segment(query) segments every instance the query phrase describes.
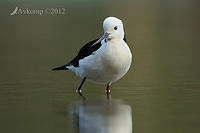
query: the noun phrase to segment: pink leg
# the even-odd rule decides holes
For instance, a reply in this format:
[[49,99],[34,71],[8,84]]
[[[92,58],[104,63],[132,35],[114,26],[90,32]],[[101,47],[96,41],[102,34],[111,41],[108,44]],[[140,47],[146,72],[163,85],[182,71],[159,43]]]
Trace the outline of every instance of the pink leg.
[[109,90],[110,86],[110,83],[107,83],[106,91],[107,97],[108,100],[110,97],[110,88]]

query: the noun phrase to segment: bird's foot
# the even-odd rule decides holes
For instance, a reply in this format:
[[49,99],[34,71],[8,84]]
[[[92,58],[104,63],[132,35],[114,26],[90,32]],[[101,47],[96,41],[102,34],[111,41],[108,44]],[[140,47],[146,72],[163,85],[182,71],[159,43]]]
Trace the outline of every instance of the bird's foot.
[[83,91],[80,89],[76,89],[76,93],[81,93]]
[[76,94],[77,92],[80,96],[84,96],[82,94],[82,90],[80,89],[76,89]]
[[82,90],[78,90],[77,88],[76,93],[78,93],[81,98],[83,98],[84,101],[86,99],[81,92],[82,92]]
[[111,92],[110,88],[108,91],[106,88],[105,93],[110,93]]
[[110,88],[108,91],[107,89],[105,90],[108,101],[110,98],[110,91],[111,93]]

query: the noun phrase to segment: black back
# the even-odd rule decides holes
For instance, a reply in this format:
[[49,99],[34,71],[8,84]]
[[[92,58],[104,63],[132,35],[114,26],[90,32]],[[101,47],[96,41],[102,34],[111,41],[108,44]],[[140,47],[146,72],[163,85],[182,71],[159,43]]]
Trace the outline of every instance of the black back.
[[[100,39],[95,39],[97,40],[94,40],[88,43],[81,48],[77,56],[71,61],[66,65],[73,65],[75,67],[79,67],[79,60],[80,60],[92,54],[93,54],[93,52],[97,51],[101,46],[102,45],[101,42],[97,43],[98,44],[93,45],[95,42],[99,40]],[[126,37],[125,34],[123,39],[126,43]]]
[[125,34],[124,35],[123,41],[124,40],[126,42],[127,42]]
[[[72,65],[75,67],[79,67],[79,60],[80,60],[92,54],[93,54],[93,52],[97,51],[101,46],[102,45],[101,42],[97,43],[98,44],[93,45],[95,42],[99,40],[100,39],[95,39],[97,40],[94,40],[88,43],[81,48],[77,56],[72,60],[68,63],[62,66],[51,69],[54,70],[68,70],[67,66]],[[125,34],[123,39],[126,43],[126,37]]]
[[100,43],[102,42],[96,43],[98,44],[93,45],[95,42],[99,40],[100,39],[95,39],[97,40],[94,40],[88,43],[81,48],[78,54],[68,65],[73,65],[75,67],[79,67],[79,60],[84,58],[92,54],[94,53],[92,52],[94,52],[100,48],[102,44]]

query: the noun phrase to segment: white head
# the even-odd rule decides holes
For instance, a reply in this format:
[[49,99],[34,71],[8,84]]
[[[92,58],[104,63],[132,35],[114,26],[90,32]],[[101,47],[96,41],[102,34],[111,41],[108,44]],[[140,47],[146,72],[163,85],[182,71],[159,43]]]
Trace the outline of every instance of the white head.
[[109,40],[117,38],[115,39],[123,39],[124,37],[124,33],[123,24],[121,20],[115,17],[108,17],[104,20],[103,24],[104,34],[108,34],[108,35],[107,39]]
[[92,45],[94,45],[100,42],[104,39],[110,40],[113,39],[123,39],[124,37],[124,33],[123,24],[121,20],[115,17],[107,17],[104,21],[103,23],[104,35],[97,41]]

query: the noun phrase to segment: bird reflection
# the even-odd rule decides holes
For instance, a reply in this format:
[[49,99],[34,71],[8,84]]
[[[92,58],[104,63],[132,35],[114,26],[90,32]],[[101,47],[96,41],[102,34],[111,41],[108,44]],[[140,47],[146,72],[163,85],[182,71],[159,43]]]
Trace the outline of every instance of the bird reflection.
[[100,98],[90,99],[85,99],[85,98],[73,104],[73,112],[75,127],[77,133],[132,133],[132,113],[131,108],[130,106],[123,103],[122,101],[114,99],[110,99],[108,100],[104,97]]

